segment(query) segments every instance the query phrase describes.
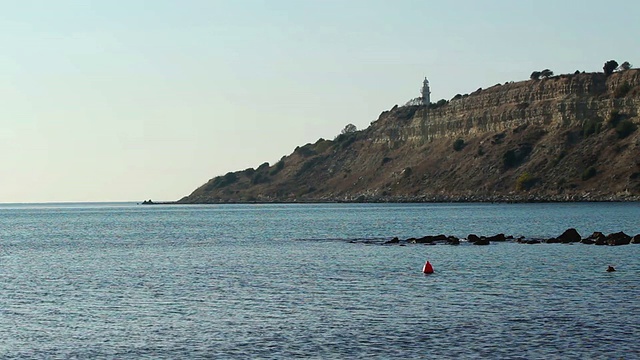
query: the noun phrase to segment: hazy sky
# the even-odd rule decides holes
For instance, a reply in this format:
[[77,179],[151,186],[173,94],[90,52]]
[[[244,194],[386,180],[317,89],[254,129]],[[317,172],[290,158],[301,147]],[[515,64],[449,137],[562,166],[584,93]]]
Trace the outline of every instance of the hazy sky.
[[418,96],[423,76],[428,76],[432,86],[432,101],[504,82],[527,79],[531,71],[549,68],[557,74],[578,70],[601,71],[604,61],[614,59],[640,65],[640,1],[617,1],[415,0],[201,0],[76,0],[0,0],[0,100],[0,202],[105,201],[177,200],[216,175],[275,162],[295,148],[321,138],[333,139],[348,122],[365,129],[383,111]]

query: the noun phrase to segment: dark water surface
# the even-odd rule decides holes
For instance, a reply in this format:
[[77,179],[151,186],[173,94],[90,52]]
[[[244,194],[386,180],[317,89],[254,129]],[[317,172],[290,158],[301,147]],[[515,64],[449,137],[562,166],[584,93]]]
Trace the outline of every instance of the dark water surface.
[[[0,205],[0,358],[389,358],[640,359],[640,245],[606,246],[502,243],[484,247],[464,244],[459,246],[382,246],[377,243],[394,236],[405,237],[444,234],[457,236],[506,234],[542,238],[560,235],[567,227],[575,227],[584,237],[594,231],[640,233],[640,204],[389,204],[149,206],[117,204]],[[419,272],[426,259],[433,263],[436,273],[427,277]],[[617,267],[617,273],[604,272],[608,264]]]

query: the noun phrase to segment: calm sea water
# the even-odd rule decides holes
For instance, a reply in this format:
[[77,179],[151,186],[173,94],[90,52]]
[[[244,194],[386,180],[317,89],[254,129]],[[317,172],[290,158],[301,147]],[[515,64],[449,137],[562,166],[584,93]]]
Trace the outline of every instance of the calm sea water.
[[[640,359],[640,245],[613,247],[580,245],[526,245],[504,243],[487,246],[424,246],[383,246],[378,243],[395,236],[403,238],[444,233],[457,236],[506,234],[545,238],[558,235],[573,226],[584,236],[594,231],[640,233],[640,204],[388,204],[145,206],[118,204],[0,205],[0,358],[154,358],[387,358]],[[434,265],[435,275],[424,276],[420,270],[427,259]],[[608,264],[617,267],[617,273],[604,272]]]

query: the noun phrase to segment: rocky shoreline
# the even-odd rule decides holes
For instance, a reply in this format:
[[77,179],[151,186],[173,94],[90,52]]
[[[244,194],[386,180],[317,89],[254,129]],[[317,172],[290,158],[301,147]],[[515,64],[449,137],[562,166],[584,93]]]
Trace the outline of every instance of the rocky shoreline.
[[447,203],[451,202],[472,203],[551,203],[574,202],[640,202],[640,195],[620,194],[587,194],[542,195],[538,194],[510,194],[488,195],[447,195],[443,194],[437,195],[406,196],[388,197],[363,195],[321,199],[319,202],[342,202],[365,203]]
[[173,202],[158,202],[146,201],[139,204],[146,205],[200,204],[295,204],[352,203],[577,203],[600,202],[640,202],[640,195],[591,195],[587,194],[579,195],[575,195],[554,196],[522,195],[465,196],[449,195],[413,196],[384,197],[359,195],[355,196],[333,197],[325,197],[317,199],[278,199],[264,198],[257,200],[246,201],[215,199],[202,202],[177,201]]
[[524,244],[539,244],[543,243],[552,244],[567,244],[580,243],[588,245],[601,245],[616,246],[634,244],[640,244],[640,233],[633,236],[628,235],[623,232],[613,233],[606,235],[601,232],[595,232],[587,237],[583,238],[574,228],[569,228],[557,237],[542,239],[508,236],[502,233],[491,236],[479,236],[475,234],[470,234],[465,238],[460,238],[453,236],[448,236],[443,234],[437,235],[429,235],[418,238],[410,238],[402,240],[397,237],[395,237],[382,243],[384,245],[400,245],[413,244],[436,245],[440,244],[455,245],[459,245],[464,242],[475,245],[487,245],[498,242],[514,242]]
[[537,193],[518,193],[512,192],[505,194],[498,193],[494,194],[440,194],[385,196],[374,194],[365,194],[361,193],[341,195],[340,196],[330,195],[315,198],[279,197],[262,196],[258,198],[245,201],[236,199],[209,198],[204,201],[192,201],[184,198],[176,202],[154,202],[150,200],[143,201],[142,205],[167,204],[238,204],[283,203],[287,204],[294,203],[568,203],[591,202],[640,202],[640,196],[628,193],[619,193],[615,194],[590,192],[582,193],[549,194]]

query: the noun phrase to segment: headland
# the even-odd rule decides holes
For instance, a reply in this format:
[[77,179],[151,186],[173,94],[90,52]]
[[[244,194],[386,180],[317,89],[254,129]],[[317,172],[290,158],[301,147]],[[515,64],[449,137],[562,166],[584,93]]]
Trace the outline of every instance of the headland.
[[577,73],[533,78],[526,81],[508,82],[433,103],[414,101],[385,111],[365,129],[357,130],[351,123],[333,140],[322,139],[300,146],[274,164],[264,163],[258,166],[214,177],[177,202],[185,204],[201,203],[388,202],[463,202],[640,201],[640,117],[640,69],[626,69],[614,72]]

